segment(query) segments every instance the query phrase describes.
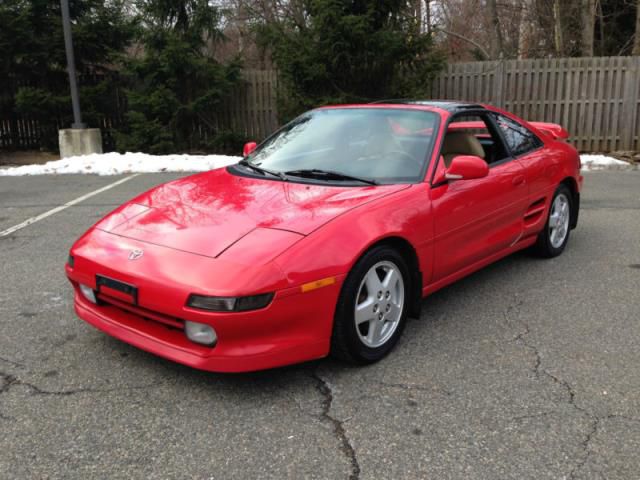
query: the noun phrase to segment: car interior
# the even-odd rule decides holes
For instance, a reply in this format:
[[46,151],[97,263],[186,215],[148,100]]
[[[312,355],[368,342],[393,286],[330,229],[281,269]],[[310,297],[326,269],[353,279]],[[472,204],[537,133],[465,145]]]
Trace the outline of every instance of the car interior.
[[[343,162],[340,167],[346,171],[360,172],[364,169],[369,176],[380,178],[410,178],[418,176],[422,168],[425,154],[432,140],[432,130],[427,129],[425,125],[420,125],[421,130],[416,132],[406,129],[397,131],[404,128],[392,119],[385,117],[371,120],[368,131],[355,132],[346,130],[341,134],[349,138],[344,141]],[[366,163],[366,168],[359,164]]]
[[[280,151],[272,156],[267,167],[276,170],[307,169],[322,168],[356,176],[394,181],[412,180],[419,177],[424,165],[426,154],[429,150],[437,127],[432,116],[409,117],[405,113],[385,112],[356,122],[346,119],[337,125],[331,122],[316,122],[313,131],[308,129],[308,123],[302,122],[291,129],[293,136],[307,136],[307,140],[287,149],[288,133],[279,140]],[[491,166],[509,156],[495,124],[486,113],[463,113],[455,116],[448,126],[441,153],[444,158],[445,167],[449,167],[453,158],[460,155],[473,155],[481,158]]]
[[486,146],[486,150],[477,137],[471,133],[469,133],[462,131],[449,131],[445,136],[441,153],[444,159],[446,167],[449,167],[453,158],[460,155],[474,155],[486,160],[487,156],[487,152],[491,148],[490,144]]
[[445,136],[441,153],[444,158],[445,164],[448,167],[455,156],[462,155],[470,155],[477,156],[483,159],[490,165],[500,161],[508,157],[506,150],[493,125],[480,115],[465,115],[456,117],[449,125],[448,130]]

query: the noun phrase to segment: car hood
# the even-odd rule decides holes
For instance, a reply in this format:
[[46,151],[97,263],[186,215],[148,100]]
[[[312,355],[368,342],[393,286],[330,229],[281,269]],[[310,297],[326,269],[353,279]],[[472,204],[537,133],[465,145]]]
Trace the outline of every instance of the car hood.
[[98,229],[129,238],[210,257],[216,257],[244,236],[256,229],[275,229],[294,233],[291,237],[307,235],[332,219],[348,211],[373,200],[407,188],[409,185],[396,185],[349,187],[294,183],[233,175],[224,168],[184,178],[161,185],[143,194],[116,210],[96,225]]

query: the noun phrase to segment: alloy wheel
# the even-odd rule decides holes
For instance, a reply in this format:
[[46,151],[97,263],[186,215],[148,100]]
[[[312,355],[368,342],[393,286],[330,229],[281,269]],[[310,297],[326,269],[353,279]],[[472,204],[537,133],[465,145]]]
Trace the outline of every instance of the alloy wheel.
[[567,236],[569,230],[570,216],[570,204],[567,196],[563,193],[559,193],[555,198],[552,204],[548,225],[549,225],[549,238],[551,245],[555,248],[559,248],[564,242]]
[[392,337],[398,326],[402,317],[405,299],[405,285],[400,269],[391,261],[380,261],[371,267],[363,279],[358,290],[354,314],[356,330],[359,337],[363,344],[370,348],[376,348],[382,346]]

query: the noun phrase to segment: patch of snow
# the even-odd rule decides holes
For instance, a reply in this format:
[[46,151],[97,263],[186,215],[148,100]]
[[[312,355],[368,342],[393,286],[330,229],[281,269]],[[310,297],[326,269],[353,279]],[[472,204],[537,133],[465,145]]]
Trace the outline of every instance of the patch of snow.
[[29,165],[0,169],[0,176],[16,176],[50,174],[83,174],[114,175],[130,173],[185,172],[197,172],[206,171],[237,163],[242,157],[219,155],[189,155],[185,154],[163,155],[153,155],[128,152],[124,154],[114,152],[103,154],[93,154],[66,158],[55,161],[51,161],[41,165]]
[[631,165],[628,163],[609,156],[597,154],[582,154],[580,157],[583,171],[597,170],[609,168],[628,167]]
[[[219,155],[190,155],[184,154],[162,155],[153,155],[128,152],[124,154],[113,152],[104,154],[95,154],[65,158],[39,165],[29,165],[0,169],[0,176],[17,176],[51,174],[84,174],[113,175],[133,173],[182,172],[197,172],[206,171],[230,165],[238,162],[242,157]],[[629,163],[604,155],[582,154],[581,158],[583,171],[628,167]]]

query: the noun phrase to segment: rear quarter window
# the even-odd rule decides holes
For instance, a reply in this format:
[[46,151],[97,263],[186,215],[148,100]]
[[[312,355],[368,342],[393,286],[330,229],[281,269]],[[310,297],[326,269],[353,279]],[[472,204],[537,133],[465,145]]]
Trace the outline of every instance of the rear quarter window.
[[497,124],[502,133],[506,143],[514,156],[520,156],[536,149],[543,145],[542,141],[532,132],[522,125],[509,118],[502,115],[495,115],[496,124]]

